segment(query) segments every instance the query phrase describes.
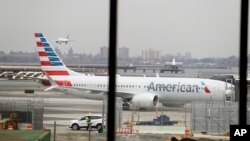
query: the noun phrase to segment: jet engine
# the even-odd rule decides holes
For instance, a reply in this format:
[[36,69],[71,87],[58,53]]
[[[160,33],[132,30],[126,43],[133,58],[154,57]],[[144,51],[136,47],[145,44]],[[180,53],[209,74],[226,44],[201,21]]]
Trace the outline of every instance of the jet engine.
[[145,93],[143,94],[135,95],[132,99],[132,106],[135,107],[146,109],[151,109],[157,107],[159,103],[159,99],[157,95]]

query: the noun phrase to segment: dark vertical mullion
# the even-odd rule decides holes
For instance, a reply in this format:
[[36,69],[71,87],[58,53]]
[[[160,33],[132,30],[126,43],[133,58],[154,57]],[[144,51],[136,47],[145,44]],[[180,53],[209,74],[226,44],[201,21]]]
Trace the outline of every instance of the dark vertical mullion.
[[114,141],[115,139],[114,133],[115,129],[115,93],[116,71],[116,55],[117,37],[117,0],[110,0],[110,12],[109,35],[109,83],[108,102],[108,121],[107,123],[108,127],[107,140],[110,141]]
[[246,111],[247,105],[247,79],[246,81],[247,75],[247,64],[248,60],[247,56],[248,52],[247,50],[248,46],[247,47],[248,33],[248,0],[241,0],[241,11],[240,36],[240,86],[239,95],[240,93],[239,100],[239,124],[242,125],[246,125],[247,113],[247,109]]

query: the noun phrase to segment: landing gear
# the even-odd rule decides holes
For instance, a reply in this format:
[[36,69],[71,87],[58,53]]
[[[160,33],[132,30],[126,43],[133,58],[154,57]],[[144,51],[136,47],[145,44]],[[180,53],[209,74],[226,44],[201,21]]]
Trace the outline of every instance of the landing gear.
[[127,102],[123,102],[122,107],[123,110],[130,110],[131,104]]

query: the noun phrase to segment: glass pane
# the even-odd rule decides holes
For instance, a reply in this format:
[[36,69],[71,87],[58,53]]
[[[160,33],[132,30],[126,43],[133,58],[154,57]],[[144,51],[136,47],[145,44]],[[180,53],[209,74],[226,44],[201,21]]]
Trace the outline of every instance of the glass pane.
[[[33,128],[38,130],[49,129],[52,131],[51,139],[54,139],[54,121],[56,121],[56,140],[88,140],[90,130],[91,140],[106,139],[106,130],[103,129],[104,133],[97,134],[97,130],[106,126],[106,98],[108,82],[107,76],[108,58],[108,50],[109,0],[76,0],[74,1],[62,0],[49,1],[51,0],[35,1],[30,0],[22,1],[15,1],[11,0],[2,2],[0,6],[0,43],[1,41],[0,53],[0,120],[5,119],[13,118],[14,127],[4,127],[0,125],[0,133],[2,128],[20,128],[24,130]],[[4,138],[0,135],[1,140],[10,140]],[[91,129],[89,126],[91,122]]]
[[[185,134],[190,137],[191,133],[198,134],[221,135],[225,133],[229,130],[229,124],[238,124],[238,74],[239,50],[240,2],[223,0],[219,1],[201,0],[182,0],[177,1],[169,0],[120,0],[119,3],[118,47],[120,52],[118,54],[118,64],[117,91],[117,96],[123,97],[123,108],[130,109],[121,113],[122,117],[119,128],[117,126],[117,134],[118,140],[126,136],[122,133],[129,131],[135,133],[139,132],[138,136],[134,133],[131,138],[144,138],[158,140],[164,140],[171,137],[166,135],[162,137],[157,134]],[[153,133],[144,137],[140,133]],[[124,52],[128,52],[127,58],[123,57]]]

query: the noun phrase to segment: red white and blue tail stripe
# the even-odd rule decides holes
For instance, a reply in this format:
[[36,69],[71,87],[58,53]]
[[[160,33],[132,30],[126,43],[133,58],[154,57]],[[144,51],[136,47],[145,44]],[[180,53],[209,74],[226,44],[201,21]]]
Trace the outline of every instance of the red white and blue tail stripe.
[[55,51],[52,46],[48,41],[45,36],[41,33],[35,33],[35,37],[37,46],[38,53],[40,60],[40,62],[43,73],[44,74],[51,76],[63,76],[76,75],[80,75],[80,74],[69,69],[68,69],[59,57]]
[[82,74],[75,72],[67,68],[55,51],[51,44],[48,41],[45,36],[41,33],[34,33],[36,41],[38,54],[40,59],[40,63],[43,74],[47,76],[48,80],[43,80],[42,83],[45,86],[50,86],[47,90],[53,89],[59,86],[63,86],[70,87],[72,86],[72,84],[69,78],[69,76],[77,76],[82,75]]

